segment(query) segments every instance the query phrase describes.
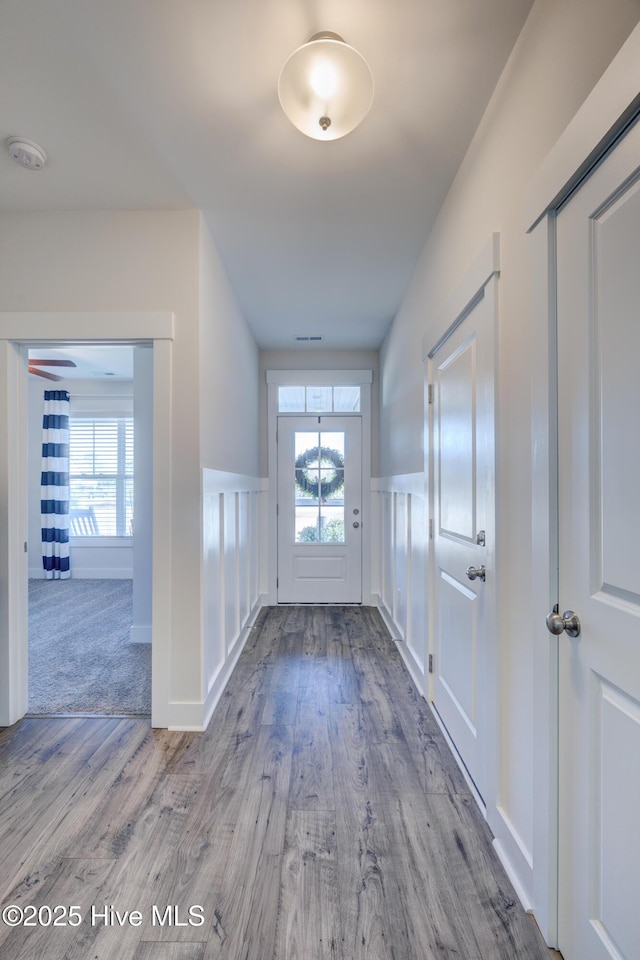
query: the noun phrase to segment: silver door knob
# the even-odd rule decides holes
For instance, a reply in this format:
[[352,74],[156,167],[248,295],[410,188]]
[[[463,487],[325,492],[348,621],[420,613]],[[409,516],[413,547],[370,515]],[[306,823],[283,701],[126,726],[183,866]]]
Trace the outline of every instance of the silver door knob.
[[359,528],[360,525],[358,521],[354,521],[353,523],[353,527],[355,528]]
[[466,571],[467,577],[471,580],[480,579],[485,582],[486,578],[486,569],[484,565],[480,565],[479,567],[469,566]]
[[546,620],[547,629],[553,634],[557,636],[565,632],[571,637],[579,637],[581,630],[581,626],[579,618],[572,610],[565,611],[561,616],[556,607],[552,612],[547,615]]

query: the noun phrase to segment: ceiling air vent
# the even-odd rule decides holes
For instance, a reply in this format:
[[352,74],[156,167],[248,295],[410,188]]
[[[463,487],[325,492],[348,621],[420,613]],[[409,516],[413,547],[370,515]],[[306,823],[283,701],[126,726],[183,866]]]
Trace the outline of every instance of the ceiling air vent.
[[294,340],[298,342],[318,342],[323,340],[323,336],[319,335],[314,336],[304,335],[294,335]]

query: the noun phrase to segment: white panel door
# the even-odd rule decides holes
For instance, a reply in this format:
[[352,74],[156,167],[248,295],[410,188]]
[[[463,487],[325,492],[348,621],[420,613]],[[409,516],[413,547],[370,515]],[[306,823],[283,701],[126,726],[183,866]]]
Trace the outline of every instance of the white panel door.
[[[493,326],[495,321],[492,291],[488,289],[431,359],[434,383],[433,405],[435,666],[434,704],[480,794],[484,795],[486,779],[486,701],[495,685],[490,680],[487,644],[487,615],[493,601],[496,575],[489,558],[494,556],[495,503]],[[475,577],[470,567],[480,572],[484,566],[485,580]]]
[[638,555],[640,536],[640,127],[636,124],[557,215],[559,422],[559,613],[571,608],[582,623],[578,637],[559,635],[559,812],[559,946],[566,960],[636,960],[640,955],[640,570]]
[[360,603],[362,596],[362,480],[361,417],[308,416],[278,418],[278,603]]

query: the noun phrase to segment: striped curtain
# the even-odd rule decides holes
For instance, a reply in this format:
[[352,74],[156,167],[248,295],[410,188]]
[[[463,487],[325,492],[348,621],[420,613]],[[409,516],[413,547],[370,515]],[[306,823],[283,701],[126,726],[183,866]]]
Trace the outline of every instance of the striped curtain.
[[44,391],[44,402],[41,489],[41,529],[43,564],[46,579],[70,579],[69,544],[69,396],[68,391]]

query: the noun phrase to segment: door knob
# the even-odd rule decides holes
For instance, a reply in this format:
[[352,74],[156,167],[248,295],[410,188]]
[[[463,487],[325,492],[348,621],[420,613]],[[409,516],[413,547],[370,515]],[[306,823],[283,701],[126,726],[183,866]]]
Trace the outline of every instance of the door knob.
[[360,525],[358,521],[354,521],[352,525],[353,525],[353,527],[357,529]]
[[485,582],[486,576],[486,569],[484,565],[480,565],[479,567],[469,566],[466,571],[467,577],[471,580],[480,579]]
[[579,636],[581,631],[581,626],[579,618],[572,610],[565,611],[561,616],[558,611],[558,606],[556,605],[553,611],[547,615],[546,620],[547,629],[553,634],[557,636],[565,632],[571,637],[575,638]]

